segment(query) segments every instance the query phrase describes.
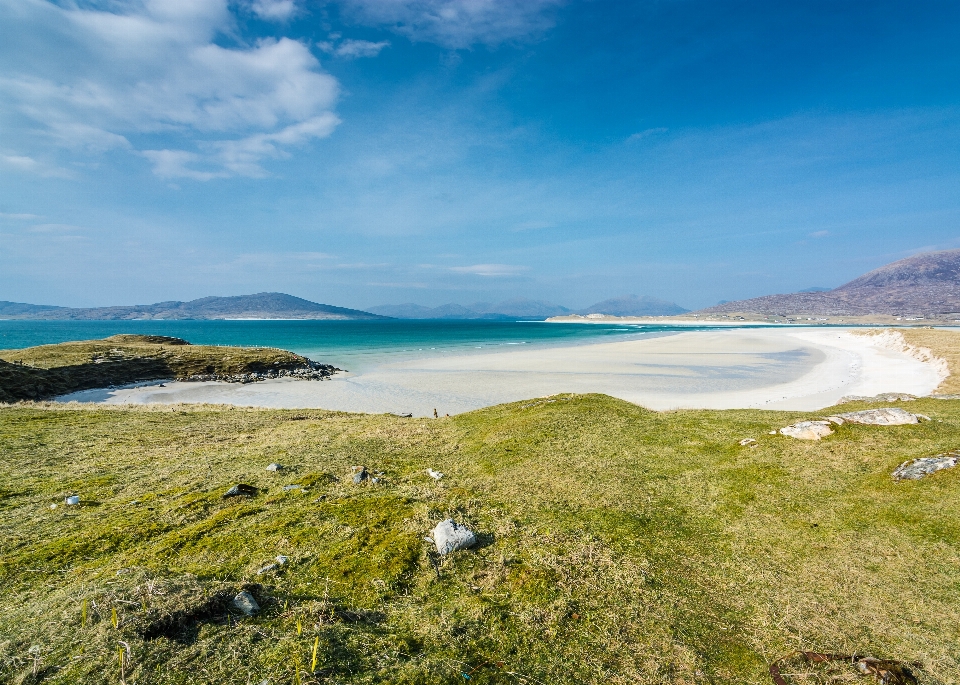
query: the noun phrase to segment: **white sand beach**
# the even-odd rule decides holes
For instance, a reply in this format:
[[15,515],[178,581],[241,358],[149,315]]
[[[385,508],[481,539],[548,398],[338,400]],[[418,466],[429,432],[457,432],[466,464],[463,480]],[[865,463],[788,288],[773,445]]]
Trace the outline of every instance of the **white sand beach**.
[[855,335],[847,329],[799,328],[700,330],[625,341],[428,358],[383,365],[359,374],[340,374],[325,382],[278,380],[243,385],[213,382],[152,384],[120,389],[84,391],[61,397],[60,401],[120,403],[214,403],[282,408],[321,408],[357,412],[399,412],[422,416],[453,414],[501,403],[561,393],[604,393],[656,410],[683,408],[757,408],[811,410],[833,405],[843,396],[899,392],[926,396],[940,384],[942,368],[886,346],[876,337]]

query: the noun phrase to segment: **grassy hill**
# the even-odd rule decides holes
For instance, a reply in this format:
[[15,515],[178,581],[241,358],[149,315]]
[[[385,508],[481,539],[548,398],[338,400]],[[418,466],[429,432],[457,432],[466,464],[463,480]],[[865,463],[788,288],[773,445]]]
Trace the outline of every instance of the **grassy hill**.
[[104,387],[146,380],[169,379],[187,379],[200,376],[225,377],[259,374],[281,370],[312,369],[328,375],[336,371],[332,366],[318,365],[299,355],[279,349],[206,346],[192,345],[181,339],[162,336],[117,335],[101,340],[71,342],[12,350],[0,350],[0,402],[47,398],[79,390]]
[[[586,394],[510,404],[438,420],[312,411],[250,410],[224,407],[86,408],[26,404],[0,410],[0,681],[15,683],[617,683],[768,683],[767,663],[794,649],[852,652],[922,662],[921,683],[959,682],[960,467],[917,481],[894,483],[889,473],[904,460],[960,447],[960,401],[920,400],[902,406],[932,416],[933,421],[900,427],[843,426],[819,443],[800,442],[767,431],[815,414],[760,411],[650,411],[609,397]],[[423,539],[437,522],[450,516],[478,531],[479,547],[440,559]],[[791,665],[791,683],[853,682],[850,666]],[[255,595],[263,610],[251,619],[229,613],[226,602],[243,587]],[[223,493],[240,481],[260,488],[257,497],[223,499]],[[381,477],[379,484],[354,485],[349,475],[358,464]],[[290,557],[278,570],[256,573],[278,555]],[[428,466],[447,474],[439,483],[424,474]],[[276,474],[264,470],[272,461],[290,467]],[[756,449],[738,445],[744,436],[758,439]],[[82,499],[77,507],[62,504],[73,493]]]

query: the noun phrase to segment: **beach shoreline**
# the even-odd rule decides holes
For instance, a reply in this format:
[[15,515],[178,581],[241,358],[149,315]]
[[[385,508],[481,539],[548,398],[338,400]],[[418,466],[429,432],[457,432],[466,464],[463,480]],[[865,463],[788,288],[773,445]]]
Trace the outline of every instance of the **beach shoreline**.
[[84,391],[57,398],[62,402],[76,401],[114,404],[207,403],[276,408],[316,408],[368,413],[392,412],[422,416],[453,414],[502,403],[564,393],[604,393],[654,410],[760,408],[809,411],[831,406],[847,395],[871,396],[888,392],[928,395],[941,383],[944,371],[934,364],[913,357],[905,351],[887,348],[878,337],[859,335],[848,329],[807,327],[717,329],[693,331],[621,341],[431,357],[388,364],[356,374],[338,374],[322,384],[279,379],[247,384],[196,382]]

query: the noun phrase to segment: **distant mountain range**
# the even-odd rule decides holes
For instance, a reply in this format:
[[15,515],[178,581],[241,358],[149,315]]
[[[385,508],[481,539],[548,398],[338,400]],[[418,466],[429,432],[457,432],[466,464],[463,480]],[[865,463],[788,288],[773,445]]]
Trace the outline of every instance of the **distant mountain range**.
[[338,307],[314,302],[282,293],[260,293],[252,295],[224,297],[206,297],[186,302],[172,301],[143,305],[77,308],[0,301],[0,319],[41,320],[177,320],[256,319],[353,320],[376,320],[389,318],[412,319],[433,319],[542,320],[552,316],[577,313],[603,313],[627,316],[676,314],[688,311],[675,304],[646,297],[627,296],[606,300],[579,311],[546,302],[521,298],[495,303],[477,303],[467,306],[449,304],[431,308],[415,304],[385,305],[371,308],[367,311]]
[[515,299],[494,303],[480,302],[469,305],[447,304],[432,308],[411,303],[370,307],[369,311],[380,315],[403,319],[462,319],[513,320],[519,319],[542,320],[549,317],[576,314],[602,313],[623,316],[647,316],[680,314],[688,311],[674,303],[647,297],[628,295],[603,301],[581,310],[574,310],[539,300]]
[[260,293],[252,295],[225,297],[207,297],[187,302],[171,301],[147,305],[119,306],[91,308],[75,308],[38,305],[0,301],[0,319],[61,320],[153,320],[254,319],[366,320],[386,318],[369,312],[317,303],[282,293]]
[[697,314],[717,314],[746,313],[779,316],[802,315],[849,316],[866,315],[881,315],[934,318],[955,317],[960,314],[960,249],[920,254],[886,265],[861,276],[833,290],[774,295],[725,303],[695,312]]

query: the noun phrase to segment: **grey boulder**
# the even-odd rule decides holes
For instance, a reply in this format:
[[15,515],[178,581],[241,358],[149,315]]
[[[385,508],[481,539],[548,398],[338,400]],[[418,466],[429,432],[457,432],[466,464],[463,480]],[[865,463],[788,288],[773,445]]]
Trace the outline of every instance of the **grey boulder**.
[[931,457],[919,458],[905,462],[892,472],[893,480],[916,480],[941,470],[955,467],[960,460],[960,456],[953,454],[944,454]]
[[477,540],[475,533],[466,527],[459,524],[450,518],[439,523],[433,531],[433,539],[438,553],[443,555],[473,546]]
[[260,606],[252,595],[246,591],[242,591],[234,597],[231,603],[232,607],[247,616],[251,616],[260,610]]

